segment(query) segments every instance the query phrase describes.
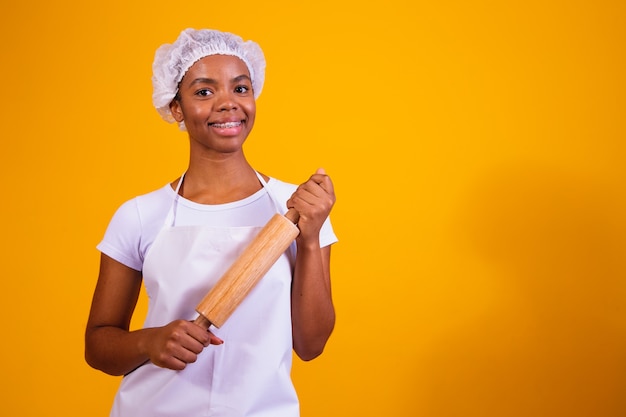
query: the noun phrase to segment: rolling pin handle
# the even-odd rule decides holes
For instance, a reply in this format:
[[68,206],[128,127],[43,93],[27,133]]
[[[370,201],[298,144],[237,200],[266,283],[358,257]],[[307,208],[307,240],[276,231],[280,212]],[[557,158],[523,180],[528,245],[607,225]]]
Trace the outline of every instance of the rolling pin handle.
[[299,218],[299,214],[295,209],[291,208],[290,208],[285,215],[285,217],[295,224],[297,225]]
[[197,318],[194,320],[194,324],[195,324],[199,326],[208,330],[212,323],[202,315],[200,313]]

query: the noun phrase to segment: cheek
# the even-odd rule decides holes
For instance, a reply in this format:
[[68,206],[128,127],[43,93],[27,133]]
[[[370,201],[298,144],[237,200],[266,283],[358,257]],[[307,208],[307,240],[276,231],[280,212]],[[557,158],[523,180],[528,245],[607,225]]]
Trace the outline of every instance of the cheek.
[[183,109],[183,113],[186,121],[189,122],[203,123],[206,118],[210,113],[210,109],[206,108],[202,106],[196,106],[190,106]]
[[255,119],[256,113],[256,105],[257,104],[253,103],[246,106],[245,107],[245,111],[247,115],[249,120],[252,121]]

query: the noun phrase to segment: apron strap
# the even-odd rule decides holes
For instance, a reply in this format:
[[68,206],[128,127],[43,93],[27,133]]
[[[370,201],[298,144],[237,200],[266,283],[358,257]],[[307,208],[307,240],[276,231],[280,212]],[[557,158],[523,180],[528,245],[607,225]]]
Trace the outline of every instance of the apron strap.
[[181,187],[183,183],[184,177],[186,173],[185,171],[181,176],[179,181],[176,187],[175,191],[176,195],[179,195],[179,192]]
[[[280,202],[276,197],[272,189],[269,185],[259,173],[255,171],[259,180],[264,187],[273,203],[276,209],[276,212],[284,216],[287,210],[287,209],[285,204]],[[287,250],[287,255],[292,266],[295,265],[296,253],[296,245],[295,240],[290,245]]]
[[180,196],[179,192],[183,182],[186,171],[181,176],[175,190],[175,196],[173,200],[167,215],[164,222],[164,227],[171,227],[175,226],[175,222],[178,203]]
[[269,185],[262,176],[261,174],[256,171],[255,172],[259,180],[267,192],[270,199],[273,203],[277,213],[284,215],[286,212],[286,207],[283,207],[283,204],[280,203]]

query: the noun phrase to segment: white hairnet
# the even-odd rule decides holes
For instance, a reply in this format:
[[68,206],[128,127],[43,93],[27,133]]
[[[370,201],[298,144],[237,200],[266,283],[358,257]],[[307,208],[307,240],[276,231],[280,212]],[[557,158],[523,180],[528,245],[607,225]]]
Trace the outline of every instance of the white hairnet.
[[153,64],[153,103],[162,118],[171,123],[175,121],[171,114],[169,106],[178,91],[178,85],[187,71],[195,62],[204,57],[212,55],[229,55],[239,57],[246,65],[250,74],[255,100],[260,94],[263,87],[265,75],[265,60],[264,55],[259,45],[252,41],[243,41],[241,37],[230,33],[204,29],[200,30],[184,29],[173,44],[164,44],[157,49]]

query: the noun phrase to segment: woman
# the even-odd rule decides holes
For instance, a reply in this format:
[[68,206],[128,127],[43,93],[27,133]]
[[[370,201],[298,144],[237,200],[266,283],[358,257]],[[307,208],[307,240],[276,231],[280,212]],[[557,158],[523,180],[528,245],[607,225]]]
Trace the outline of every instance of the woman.
[[[225,32],[186,29],[173,44],[158,48],[153,66],[154,105],[165,120],[177,122],[189,135],[190,153],[188,169],[182,177],[160,189],[124,203],[115,214],[98,248],[102,251],[100,271],[86,331],[86,361],[93,367],[113,375],[125,375],[112,407],[111,416],[254,416],[291,417],[299,415],[298,401],[290,377],[292,349],[305,361],[320,355],[333,329],[335,317],[330,288],[330,245],[337,241],[328,218],[335,199],[332,182],[321,168],[299,187],[257,173],[246,160],[242,147],[254,124],[257,98],[263,87],[265,62],[259,45]],[[191,322],[197,315],[193,309],[263,225],[277,212],[284,213],[288,207],[299,212],[299,236],[220,329],[204,329]],[[144,328],[129,332],[129,325],[143,280],[150,299]]]

